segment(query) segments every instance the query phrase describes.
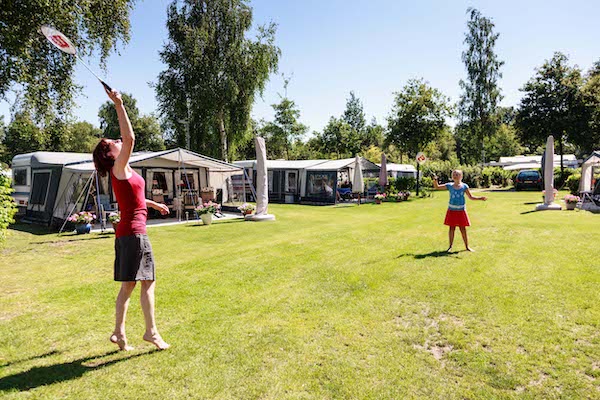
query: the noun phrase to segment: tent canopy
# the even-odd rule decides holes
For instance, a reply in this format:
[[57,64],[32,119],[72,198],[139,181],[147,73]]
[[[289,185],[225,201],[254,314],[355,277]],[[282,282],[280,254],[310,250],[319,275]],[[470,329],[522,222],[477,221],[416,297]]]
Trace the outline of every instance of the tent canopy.
[[[306,168],[307,170],[330,171],[335,171],[345,169],[347,168],[354,169],[355,158],[347,158],[349,159],[332,160],[326,161]],[[361,169],[364,171],[379,171],[380,167],[376,164],[362,157],[359,157]]]
[[[266,160],[267,169],[303,169],[323,163],[328,160]],[[244,160],[242,161],[237,161],[233,162],[234,165],[245,168],[249,168],[256,169],[256,160]]]
[[[199,154],[185,149],[178,148],[157,152],[146,152],[134,153],[130,159],[129,164],[133,167],[177,168],[182,163],[185,167],[192,168],[202,167],[207,169],[211,172],[234,172],[238,173],[242,171],[242,168],[232,164],[205,156]],[[95,168],[93,162],[89,161],[68,164],[65,168],[72,171],[92,172]]]

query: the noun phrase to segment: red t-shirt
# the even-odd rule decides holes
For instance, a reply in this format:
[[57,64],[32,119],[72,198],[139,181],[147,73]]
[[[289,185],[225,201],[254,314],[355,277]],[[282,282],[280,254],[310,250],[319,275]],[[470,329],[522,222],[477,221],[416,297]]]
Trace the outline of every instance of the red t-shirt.
[[146,234],[147,209],[145,195],[145,180],[133,170],[131,178],[124,180],[120,180],[116,178],[111,169],[111,176],[112,186],[119,206],[120,214],[120,221],[117,226],[116,237],[120,237],[138,234]]

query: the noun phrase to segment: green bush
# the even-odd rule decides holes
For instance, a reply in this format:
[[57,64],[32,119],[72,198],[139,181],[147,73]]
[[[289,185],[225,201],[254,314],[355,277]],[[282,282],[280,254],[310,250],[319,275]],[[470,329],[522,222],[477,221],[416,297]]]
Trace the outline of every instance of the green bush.
[[0,166],[0,241],[5,240],[5,232],[9,225],[10,224],[15,222],[13,218],[17,211],[16,205],[11,195],[13,191],[11,187],[11,179],[5,174],[5,170]]
[[393,186],[397,192],[398,191],[415,190],[416,186],[416,178],[412,177],[399,177],[397,178],[391,178],[390,181],[390,186]]
[[566,180],[565,184],[569,189],[571,194],[577,195],[579,192],[579,186],[581,177],[581,173],[574,173],[569,176]]
[[423,176],[421,179],[420,187],[423,188],[433,188],[433,180],[432,178],[427,176]]
[[581,173],[581,169],[565,168],[561,175],[561,171],[560,167],[555,167],[553,172],[554,174],[554,183],[555,187],[560,188],[561,188],[567,184],[567,182],[568,178],[574,174]]

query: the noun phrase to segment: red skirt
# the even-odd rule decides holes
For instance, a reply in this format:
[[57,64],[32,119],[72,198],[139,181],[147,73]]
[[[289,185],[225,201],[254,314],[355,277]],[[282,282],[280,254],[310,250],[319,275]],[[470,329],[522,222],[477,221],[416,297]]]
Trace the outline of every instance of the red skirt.
[[466,210],[452,210],[448,209],[446,215],[444,223],[445,225],[452,226],[466,227],[471,225],[468,215]]

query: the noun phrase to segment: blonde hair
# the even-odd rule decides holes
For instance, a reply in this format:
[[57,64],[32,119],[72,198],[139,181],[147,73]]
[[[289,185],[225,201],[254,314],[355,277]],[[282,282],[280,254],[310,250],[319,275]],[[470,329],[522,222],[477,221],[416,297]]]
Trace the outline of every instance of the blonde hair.
[[452,174],[456,173],[460,175],[462,178],[463,176],[463,171],[459,169],[456,169],[452,171]]

